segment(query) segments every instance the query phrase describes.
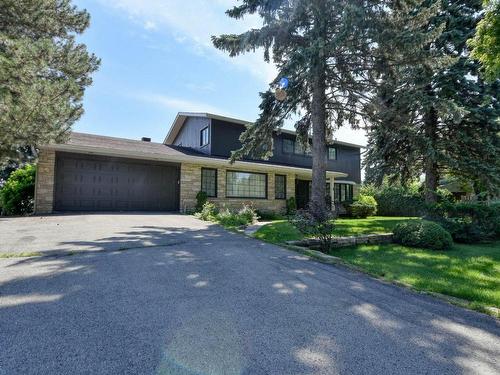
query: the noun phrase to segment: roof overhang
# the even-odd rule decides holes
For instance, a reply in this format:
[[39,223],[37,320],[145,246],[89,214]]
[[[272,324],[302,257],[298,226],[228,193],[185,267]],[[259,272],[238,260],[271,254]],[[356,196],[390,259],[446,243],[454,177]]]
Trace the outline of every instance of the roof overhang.
[[[145,160],[150,160],[177,163],[185,163],[196,164],[201,163],[207,166],[219,166],[256,169],[254,168],[272,169],[278,172],[284,172],[302,174],[308,174],[312,173],[311,169],[297,167],[246,161],[237,161],[231,164],[228,159],[219,159],[201,156],[183,155],[164,155],[152,153],[146,153],[126,150],[106,149],[97,147],[70,145],[64,144],[52,144],[41,147],[42,149],[66,152],[81,153],[91,155],[98,155],[114,157],[120,157]],[[327,171],[327,177],[340,178],[344,178],[348,176],[345,172]]]

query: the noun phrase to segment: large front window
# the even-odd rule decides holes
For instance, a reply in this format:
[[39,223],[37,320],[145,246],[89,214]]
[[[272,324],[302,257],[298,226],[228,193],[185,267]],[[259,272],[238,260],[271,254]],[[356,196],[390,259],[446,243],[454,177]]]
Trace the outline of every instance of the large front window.
[[226,196],[234,198],[267,198],[267,174],[245,172],[227,171],[226,176]]

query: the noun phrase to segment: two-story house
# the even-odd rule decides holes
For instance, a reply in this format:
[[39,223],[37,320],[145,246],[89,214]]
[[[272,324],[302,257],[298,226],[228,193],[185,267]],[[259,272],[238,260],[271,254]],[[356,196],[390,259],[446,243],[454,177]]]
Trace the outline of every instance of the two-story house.
[[[204,190],[212,201],[231,208],[239,208],[244,203],[252,204],[258,210],[284,211],[286,198],[295,197],[299,208],[306,206],[309,201],[312,160],[310,153],[297,141],[294,132],[282,130],[274,134],[274,155],[268,160],[244,159],[231,164],[228,159],[232,150],[240,148],[239,136],[249,122],[206,113],[178,113],[163,143],[154,143],[148,138],[133,140],[73,132],[65,144],[52,144],[41,147],[38,164],[35,197],[35,212],[40,214],[58,211],[185,211],[193,209],[196,203],[196,193]],[[351,201],[356,194],[361,177],[360,168],[360,146],[343,142],[333,142],[328,149],[327,191],[334,202]]]

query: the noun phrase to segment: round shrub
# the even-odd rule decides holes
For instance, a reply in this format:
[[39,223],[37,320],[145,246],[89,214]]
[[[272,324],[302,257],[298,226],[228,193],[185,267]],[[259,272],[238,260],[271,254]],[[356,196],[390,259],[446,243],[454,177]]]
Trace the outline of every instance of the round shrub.
[[349,210],[350,216],[357,218],[364,218],[375,215],[377,211],[377,202],[373,196],[365,195],[360,195],[358,201],[357,201],[350,205]]
[[450,248],[453,242],[450,233],[444,229],[441,225],[433,222],[412,220],[398,224],[393,231],[394,235],[394,241],[401,244],[412,247],[418,247],[439,250],[445,250]]
[[199,191],[196,196],[196,201],[195,212],[201,212],[204,206],[208,199],[208,197],[207,193],[203,191]]
[[3,212],[7,215],[16,215],[29,214],[33,211],[33,207],[35,184],[35,176],[36,170],[34,165],[27,165],[18,169],[11,174],[0,191],[0,201]]

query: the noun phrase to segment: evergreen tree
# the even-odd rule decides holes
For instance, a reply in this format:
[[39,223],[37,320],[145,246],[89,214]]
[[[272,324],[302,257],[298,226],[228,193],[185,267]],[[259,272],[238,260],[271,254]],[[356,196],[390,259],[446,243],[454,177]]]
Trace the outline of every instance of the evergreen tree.
[[[316,217],[322,217],[326,212],[325,194],[327,154],[327,144],[335,129],[345,124],[357,126],[362,107],[366,101],[367,88],[370,84],[369,70],[372,66],[373,22],[384,10],[382,1],[296,0],[243,0],[241,4],[226,12],[230,17],[238,19],[250,14],[259,14],[263,23],[262,28],[250,30],[240,35],[223,35],[213,38],[214,46],[234,56],[263,47],[265,59],[268,63],[272,59],[280,71],[267,92],[261,93],[260,117],[241,136],[242,148],[231,155],[233,160],[249,155],[266,158],[272,154],[272,132],[283,126],[284,121],[293,115],[299,118],[295,125],[300,140],[307,146],[308,135],[312,132],[312,194],[310,207]],[[290,79],[286,99],[278,101],[273,92],[282,76]]]
[[448,59],[428,47],[442,33],[444,25],[432,25],[431,21],[439,10],[439,2],[423,4],[421,0],[407,0],[405,1],[387,1],[386,6],[387,11],[379,23],[381,28],[377,34],[377,48],[374,52],[377,63],[373,72],[377,81],[377,85],[372,98],[366,108],[366,113],[369,123],[367,130],[369,135],[367,151],[364,162],[366,182],[381,185],[386,176],[392,183],[407,184],[421,173],[422,162],[415,139],[418,135],[417,124],[423,120],[419,113],[421,109],[420,103],[425,95],[425,85],[419,84],[421,75],[432,73],[449,63]]
[[[432,18],[431,25],[445,25],[443,33],[425,49],[433,53],[440,59],[447,62],[436,71],[431,64],[413,75],[408,76],[409,89],[404,92],[395,90],[390,98],[401,105],[389,111],[378,103],[374,103],[378,113],[386,112],[379,121],[383,123],[380,127],[375,126],[370,129],[369,136],[370,149],[367,160],[371,171],[375,170],[377,165],[382,165],[386,174],[396,174],[402,181],[407,181],[424,171],[426,202],[431,203],[436,201],[436,195],[440,174],[446,172],[475,181],[477,186],[481,186],[493,193],[499,186],[499,124],[498,81],[489,84],[482,81],[479,75],[479,64],[467,58],[470,54],[466,42],[472,36],[480,15],[481,1],[441,1],[441,10]],[[390,116],[396,117],[396,125],[392,125]],[[381,178],[372,174],[370,178],[375,181]],[[391,147],[391,141],[395,144],[400,147]],[[404,102],[408,95],[412,100]],[[402,118],[409,114],[410,118]],[[397,77],[398,82],[403,78]]]
[[99,61],[94,55],[88,53],[85,46],[75,42],[75,35],[83,32],[89,26],[89,14],[74,7],[69,0],[1,0],[0,5],[0,162],[17,158],[24,153],[27,147],[34,151],[39,144],[62,140],[73,124],[83,114],[82,99],[85,88],[91,84],[91,74],[98,69]]

